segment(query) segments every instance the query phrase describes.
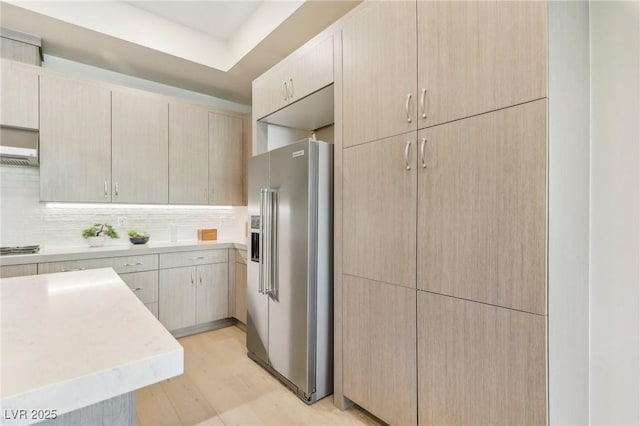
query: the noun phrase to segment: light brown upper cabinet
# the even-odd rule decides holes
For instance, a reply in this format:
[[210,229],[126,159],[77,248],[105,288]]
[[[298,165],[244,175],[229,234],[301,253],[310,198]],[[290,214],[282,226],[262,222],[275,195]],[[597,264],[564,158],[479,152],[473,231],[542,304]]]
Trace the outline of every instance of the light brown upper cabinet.
[[243,201],[243,178],[244,172],[243,163],[243,122],[241,118],[214,113],[209,113],[209,204],[220,205],[241,205]]
[[172,102],[169,106],[169,203],[176,204],[208,204],[209,196],[209,113],[207,109],[182,103]]
[[384,282],[415,288],[416,278],[416,202],[417,188],[416,165],[416,133],[410,133],[345,149],[343,156],[343,254],[343,273]]
[[40,201],[85,202],[109,203],[111,198],[111,93],[109,89],[91,83],[50,75],[41,75],[40,83]]
[[294,102],[306,96],[315,91],[332,83],[334,79],[333,72],[333,38],[329,38],[320,43],[292,64],[289,77],[287,83],[287,87],[289,98],[289,102]]
[[256,119],[262,118],[267,115],[285,106],[288,102],[288,93],[286,81],[288,80],[286,69],[279,67],[270,71],[269,74],[255,80],[252,86],[252,106]]
[[118,91],[114,90],[112,94],[112,144],[113,202],[124,203],[168,203],[168,102],[163,98],[132,91]]
[[254,118],[259,119],[264,117],[330,84],[334,82],[333,67],[333,38],[329,37],[311,48],[303,54],[289,57],[265,74],[254,81],[252,85]]
[[30,129],[39,129],[38,86],[38,75],[36,67],[24,65],[18,62],[7,60],[2,60],[0,71],[0,97],[1,101],[0,118],[0,125],[5,126]]
[[546,271],[546,99],[430,128],[420,132],[418,138],[421,146],[418,170],[418,288],[433,292],[544,315],[546,311],[545,291]]
[[[419,128],[430,126],[546,97],[547,41],[546,33],[547,19],[547,1],[417,1],[418,41],[418,64]],[[387,31],[378,30],[381,37],[387,36]],[[401,50],[402,44],[396,44],[394,48]],[[389,64],[399,65],[390,60]]]
[[383,1],[365,4],[362,11],[345,24],[342,34],[343,46],[342,58],[343,86],[343,140],[346,147],[407,132],[417,129],[417,104],[416,87],[417,75],[416,40],[416,3],[412,2]]

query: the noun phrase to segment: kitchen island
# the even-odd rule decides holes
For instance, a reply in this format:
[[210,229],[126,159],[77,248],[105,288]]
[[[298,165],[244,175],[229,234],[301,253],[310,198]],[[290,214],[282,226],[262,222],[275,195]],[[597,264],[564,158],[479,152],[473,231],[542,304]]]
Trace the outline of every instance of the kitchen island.
[[44,421],[43,425],[86,424],[106,424],[135,425],[135,390],[183,373],[183,348],[145,307],[111,268],[0,279],[1,335],[0,395],[0,423],[4,425],[26,425]]

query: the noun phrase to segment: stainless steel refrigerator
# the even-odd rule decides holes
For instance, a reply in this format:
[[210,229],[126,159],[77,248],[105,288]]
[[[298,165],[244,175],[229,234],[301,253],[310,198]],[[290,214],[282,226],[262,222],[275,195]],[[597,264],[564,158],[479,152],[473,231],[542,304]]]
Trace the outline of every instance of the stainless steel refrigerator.
[[332,215],[333,209],[333,146],[325,142],[306,139],[249,159],[248,210],[251,231],[249,239],[250,257],[247,274],[247,341],[248,355],[290,387],[308,404],[332,393],[333,327]]

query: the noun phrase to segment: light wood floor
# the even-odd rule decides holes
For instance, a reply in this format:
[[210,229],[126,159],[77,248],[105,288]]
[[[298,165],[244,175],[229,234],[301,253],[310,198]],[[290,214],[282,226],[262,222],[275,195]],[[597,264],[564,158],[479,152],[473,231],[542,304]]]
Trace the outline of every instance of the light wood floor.
[[306,405],[276,379],[246,356],[245,333],[235,326],[178,339],[184,348],[185,374],[139,390],[137,394],[137,426],[192,425],[206,426],[239,425],[379,425],[376,421],[358,408],[354,407],[343,412],[333,406],[332,397],[328,397],[310,406]]

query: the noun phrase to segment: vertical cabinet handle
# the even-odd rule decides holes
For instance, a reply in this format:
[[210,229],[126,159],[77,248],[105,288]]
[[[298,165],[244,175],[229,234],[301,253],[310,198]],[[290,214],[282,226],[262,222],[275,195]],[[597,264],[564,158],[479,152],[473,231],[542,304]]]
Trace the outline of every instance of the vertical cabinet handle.
[[289,78],[289,98],[292,99],[293,99],[294,93],[294,87],[292,78]]
[[201,285],[203,281],[202,276],[202,272],[200,272],[199,275],[199,282]]
[[422,138],[421,143],[420,151],[421,157],[421,162],[422,168],[427,168],[425,156],[425,147],[427,140],[426,138]]
[[405,162],[406,170],[411,170],[410,160],[409,155],[410,148],[412,143],[411,141],[407,141],[405,147],[404,154],[404,158]]
[[118,195],[119,197],[119,186],[118,181],[117,183],[116,181],[114,186],[115,186],[114,190],[116,198]]
[[421,107],[422,114],[422,118],[425,119],[427,118],[425,107],[425,103],[427,90],[426,88],[422,88],[420,103]]
[[191,273],[191,278],[190,276],[191,280],[191,284],[193,285],[194,283],[194,279],[193,270]]
[[104,182],[104,198],[108,198],[108,183],[106,179]]
[[283,98],[284,101],[288,101],[289,95],[287,86],[287,82],[285,81],[284,80],[282,88]]
[[412,97],[412,93],[408,93],[406,97],[405,106],[405,110],[408,124],[412,122],[410,115],[409,107],[410,109],[410,101]]

